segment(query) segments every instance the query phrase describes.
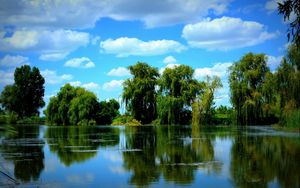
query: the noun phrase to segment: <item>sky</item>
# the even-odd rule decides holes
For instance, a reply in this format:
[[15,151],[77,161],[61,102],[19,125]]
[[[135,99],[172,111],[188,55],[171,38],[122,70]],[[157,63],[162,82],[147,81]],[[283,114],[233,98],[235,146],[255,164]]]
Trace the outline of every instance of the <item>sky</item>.
[[221,77],[223,87],[217,91],[215,101],[216,106],[223,105],[230,106],[230,95],[228,81],[228,67],[249,52],[266,54],[268,65],[273,72],[279,64],[282,57],[286,52],[287,40],[286,33],[288,24],[283,21],[283,17],[277,13],[276,0],[209,0],[82,0],[0,0],[0,93],[7,84],[13,84],[13,75],[15,68],[25,64],[38,67],[45,80],[45,95],[44,99],[47,104],[52,96],[56,95],[59,90],[64,84],[69,83],[74,86],[80,86],[95,93],[100,101],[114,98],[120,101],[123,81],[131,77],[127,67],[141,61],[158,68],[161,74],[166,67],[172,68],[180,64],[190,65],[195,71],[193,76],[199,80],[204,80],[207,75]]

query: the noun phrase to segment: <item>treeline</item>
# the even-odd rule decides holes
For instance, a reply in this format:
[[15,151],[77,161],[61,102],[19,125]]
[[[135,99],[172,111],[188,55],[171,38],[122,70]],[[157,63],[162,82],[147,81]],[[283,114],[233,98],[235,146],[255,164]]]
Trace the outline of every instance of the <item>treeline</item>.
[[242,125],[250,125],[271,124],[279,122],[282,125],[290,127],[299,127],[300,121],[300,71],[300,50],[298,46],[294,44],[289,46],[287,52],[280,65],[275,72],[272,73],[269,69],[266,63],[266,58],[264,54],[258,54],[248,53],[230,67],[230,73],[229,80],[230,84],[231,100],[234,109],[236,123]]
[[191,124],[192,116],[195,117],[192,122],[204,124],[212,123],[212,119],[214,112],[214,104],[213,102],[215,89],[222,86],[220,78],[216,77],[210,78],[209,76],[205,82],[194,79],[194,70],[190,67],[186,65],[179,65],[172,68],[166,68],[162,74],[160,75],[157,68],[152,67],[145,63],[139,62],[137,64],[128,67],[132,76],[132,78],[126,80],[123,85],[124,88],[122,96],[128,113],[144,124]]

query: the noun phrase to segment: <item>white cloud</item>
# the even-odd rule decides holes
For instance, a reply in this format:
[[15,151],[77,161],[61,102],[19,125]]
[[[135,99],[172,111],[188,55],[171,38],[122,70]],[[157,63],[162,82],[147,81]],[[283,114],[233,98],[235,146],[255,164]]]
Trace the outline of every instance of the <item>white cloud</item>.
[[284,1],[282,0],[270,0],[266,2],[265,7],[265,9],[269,12],[267,13],[271,13],[277,10],[278,6],[278,3],[282,3]]
[[91,68],[95,67],[95,65],[89,58],[85,57],[80,57],[82,58],[74,58],[67,61],[67,62],[63,65],[67,67],[80,68]]
[[275,57],[275,56],[268,55],[267,58],[267,65],[270,67],[271,71],[274,71],[280,64],[282,60],[283,56],[279,56]]
[[120,76],[118,77],[126,76],[130,76],[130,72],[127,68],[123,67],[117,67],[119,68],[114,68],[107,73],[108,76]]
[[147,56],[160,55],[173,52],[177,52],[178,53],[186,49],[187,48],[178,42],[173,40],[163,40],[147,41],[147,42],[134,38],[132,38],[122,37],[114,40],[112,39],[108,39],[100,43],[100,47],[102,52],[110,54],[116,54],[118,58],[119,57],[126,57],[131,55],[140,56]]
[[28,59],[28,57],[21,56],[19,55],[15,56],[8,55],[4,56],[1,60],[0,58],[0,66],[10,67],[14,67],[25,64],[29,64]]
[[227,78],[228,68],[233,64],[229,62],[225,62],[227,63],[216,63],[213,67],[209,67],[199,68],[195,69],[194,73],[194,77],[197,79],[205,79],[206,76],[211,76],[209,77],[216,76],[217,76],[221,78],[221,79],[225,77]]
[[69,82],[69,84],[75,87],[81,86],[81,82],[79,81],[72,81],[74,82]]
[[14,72],[10,71],[6,71],[0,70],[0,84],[6,85],[13,84],[14,82]]
[[34,30],[29,30],[21,29],[13,32],[11,36],[7,37],[5,32],[0,32],[0,51],[16,52],[21,51],[29,51],[41,53],[40,59],[43,60],[53,61],[65,58],[69,53],[73,51],[82,46],[86,46],[89,43],[90,37],[88,33],[68,30],[55,30],[53,31],[40,29]]
[[108,91],[113,90],[114,90],[121,87],[124,81],[125,80],[112,80],[103,84],[103,89]]
[[202,48],[210,50],[227,50],[246,47],[253,46],[262,43],[275,37],[279,34],[277,32],[271,33],[266,31],[265,26],[257,22],[249,21],[244,21],[239,18],[225,17],[214,19],[213,20],[209,19],[204,20],[195,24],[189,24],[185,26],[182,33],[182,37],[186,39],[189,45],[193,47]]
[[159,73],[162,75],[166,68],[172,69],[181,65],[179,64],[170,63],[166,65],[166,66],[159,69]]
[[42,76],[45,78],[46,83],[51,84],[59,84],[73,79],[73,76],[69,74],[58,75],[56,72],[57,71],[54,71],[46,69],[46,70],[41,71]]
[[175,58],[172,56],[168,56],[164,58],[163,62],[167,64],[172,63],[176,63],[177,62],[176,58]]
[[45,0],[33,1],[26,1],[12,0],[8,1],[2,1],[1,8],[0,25],[10,25],[18,27],[25,27],[30,28],[35,27],[62,28],[75,29],[90,28],[94,27],[96,23],[99,19],[107,17],[117,20],[139,20],[145,23],[146,27],[154,27],[170,25],[195,21],[211,13],[218,15],[225,12],[231,0],[192,0],[152,1],[130,0],[120,0],[98,1],[93,0],[77,1],[49,1]]
[[81,86],[88,90],[94,90],[99,89],[99,85],[98,84],[93,82],[89,82],[89,83],[84,84]]
[[99,88],[99,84],[93,82],[85,83],[87,84],[82,84],[82,82],[78,81],[72,81],[74,82],[69,82],[69,84],[75,87],[82,87],[88,90],[93,91],[97,91]]

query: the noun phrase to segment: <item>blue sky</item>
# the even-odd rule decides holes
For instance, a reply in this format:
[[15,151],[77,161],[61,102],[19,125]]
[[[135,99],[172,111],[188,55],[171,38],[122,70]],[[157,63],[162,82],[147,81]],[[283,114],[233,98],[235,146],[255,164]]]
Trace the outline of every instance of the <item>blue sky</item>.
[[106,100],[110,98],[120,98],[122,91],[122,82],[130,76],[127,67],[141,61],[157,67],[162,73],[165,67],[173,67],[179,64],[187,64],[195,69],[194,77],[202,81],[206,75],[216,75],[221,77],[224,87],[216,92],[216,105],[230,105],[227,77],[227,69],[233,62],[238,61],[246,52],[263,53],[268,56],[268,64],[272,71],[275,70],[286,50],[287,40],[286,35],[287,25],[276,11],[276,0],[261,1],[233,0],[165,0],[110,0],[96,1],[92,0],[38,1],[1,0],[0,17],[0,91],[2,91],[5,85],[13,83],[13,72],[16,67],[25,64],[38,67],[45,78],[45,101],[48,102],[51,96],[54,96],[65,83],[70,83],[75,86],[80,86],[96,93],[100,100]]

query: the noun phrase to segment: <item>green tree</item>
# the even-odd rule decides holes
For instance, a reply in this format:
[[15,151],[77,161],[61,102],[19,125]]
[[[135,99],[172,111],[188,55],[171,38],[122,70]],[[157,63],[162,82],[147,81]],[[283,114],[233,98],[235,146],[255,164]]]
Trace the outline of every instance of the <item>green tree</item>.
[[127,109],[131,114],[134,118],[144,123],[149,123],[153,121],[157,116],[156,103],[156,94],[155,87],[157,83],[157,79],[159,75],[157,69],[152,67],[145,63],[139,62],[137,64],[128,67],[133,78],[126,80],[123,84],[124,89],[122,97]]
[[221,87],[222,87],[221,79],[219,77],[215,76],[213,78],[207,77],[207,79],[205,83],[204,93],[198,97],[192,105],[193,112],[192,117],[192,123],[196,125],[202,124],[206,125],[207,124],[212,123],[212,119],[214,111],[214,101],[213,103],[214,98],[214,94],[216,90],[217,89]]
[[100,102],[100,110],[97,117],[98,118],[97,122],[101,122],[100,123],[105,125],[109,125],[111,124],[113,119],[119,115],[120,115],[119,110],[120,106],[118,102],[114,99],[110,99],[108,102],[104,101]]
[[284,17],[284,21],[289,21],[289,28],[287,34],[288,39],[289,41],[292,35],[292,39],[291,41],[297,45],[299,48],[300,46],[300,4],[299,0],[286,0],[282,2],[278,2],[278,10],[280,15],[281,13]]
[[88,124],[96,121],[97,117],[97,113],[99,112],[99,104],[97,98],[94,93],[88,91],[82,88],[78,87],[74,87],[69,84],[62,87],[57,95],[51,98],[49,103],[45,112],[47,121],[51,124],[59,125],[60,124],[65,125],[74,124],[72,125],[83,124]]
[[201,93],[203,85],[195,79],[193,79],[193,75],[194,71],[191,67],[185,65],[181,65],[174,68],[166,68],[163,73],[159,81],[160,91],[159,89],[158,108],[158,114],[161,124],[181,124],[188,123],[191,117],[191,112],[190,110],[192,102],[195,100],[196,95]]
[[[287,54],[283,59],[276,73],[277,86],[278,95],[279,93],[280,105],[279,103],[280,109],[281,123],[286,125],[287,120],[292,118],[291,116],[297,115],[297,113],[293,115],[293,113],[300,109],[300,94],[299,96],[300,90],[300,52],[299,48],[295,45],[290,45]],[[299,116],[298,114],[298,118],[300,118]],[[297,122],[294,123],[297,124]]]
[[231,95],[231,101],[236,113],[237,124],[247,125],[252,124],[259,124],[264,117],[263,114],[263,107],[267,102],[266,97],[262,91],[266,76],[271,73],[266,64],[266,58],[264,54],[258,54],[248,53],[241,58],[241,60],[233,64],[230,68],[230,74],[229,78]]
[[39,109],[45,105],[43,100],[44,92],[44,86],[45,80],[41,75],[38,68],[34,67],[31,69],[29,65],[25,65],[15,69],[14,75],[14,84],[5,87],[2,93],[0,98],[1,104],[7,111],[11,112],[15,112],[18,116],[22,118],[24,117],[28,117],[39,114]]

